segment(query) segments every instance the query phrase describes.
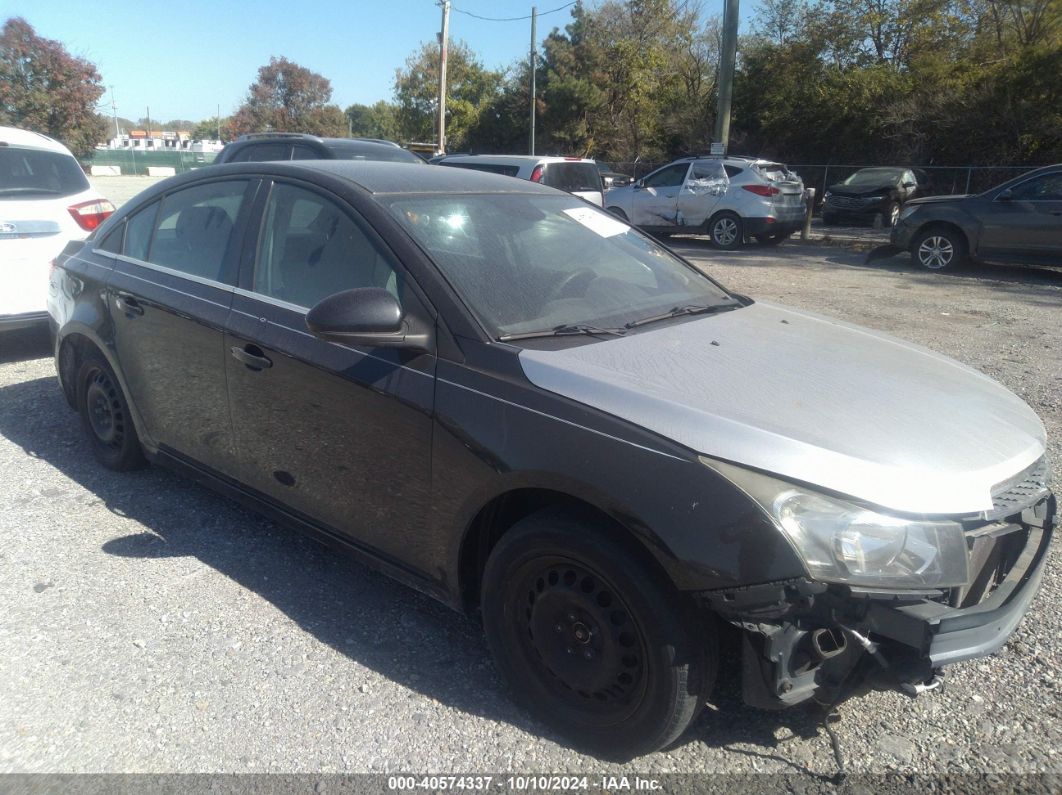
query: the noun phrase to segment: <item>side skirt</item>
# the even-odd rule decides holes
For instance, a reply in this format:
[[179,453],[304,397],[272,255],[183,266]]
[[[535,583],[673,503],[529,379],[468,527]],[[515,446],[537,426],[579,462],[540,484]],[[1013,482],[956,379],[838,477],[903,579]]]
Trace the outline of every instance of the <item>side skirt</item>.
[[203,466],[162,445],[157,452],[144,451],[151,462],[168,468],[282,525],[299,532],[320,543],[343,553],[370,569],[377,571],[459,612],[463,610],[459,596],[451,593],[444,587],[398,561],[388,558],[342,534],[278,503],[265,495]]

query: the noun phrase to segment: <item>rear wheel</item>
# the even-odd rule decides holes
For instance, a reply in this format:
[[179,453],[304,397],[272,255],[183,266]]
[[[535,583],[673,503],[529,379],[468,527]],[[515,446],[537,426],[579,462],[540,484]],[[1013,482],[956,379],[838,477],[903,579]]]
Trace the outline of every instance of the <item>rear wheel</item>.
[[833,225],[837,223],[837,216],[833,213],[823,212],[821,218],[823,225]]
[[142,467],[146,463],[137,434],[132,422],[129,406],[115,375],[106,361],[97,353],[90,353],[79,366],[77,381],[77,403],[83,426],[88,434],[94,456],[104,466],[112,470],[123,471]]
[[918,234],[913,241],[910,248],[912,259],[921,266],[929,270],[940,271],[958,268],[965,263],[967,256],[967,244],[962,234],[951,228],[933,227]]
[[714,679],[716,660],[714,625],[700,626],[693,608],[666,581],[642,561],[638,551],[601,527],[552,510],[526,517],[503,536],[488,560],[482,587],[483,623],[498,671],[512,692],[534,716],[589,750],[611,757],[627,758],[654,751],[674,741],[687,728],[705,702]]
[[614,207],[608,207],[607,211],[622,220],[629,223],[629,220],[625,212],[621,209],[613,206]]
[[739,248],[743,242],[742,220],[734,213],[726,212],[713,217],[709,222],[707,231],[713,245],[722,249],[731,250]]

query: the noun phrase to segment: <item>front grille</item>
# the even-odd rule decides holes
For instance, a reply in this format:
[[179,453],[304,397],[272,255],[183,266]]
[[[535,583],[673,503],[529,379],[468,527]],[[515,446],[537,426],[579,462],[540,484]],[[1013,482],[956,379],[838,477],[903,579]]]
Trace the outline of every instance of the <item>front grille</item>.
[[867,203],[865,199],[851,197],[832,195],[827,203],[830,205],[840,209],[862,209]]
[[984,519],[991,520],[1014,515],[1040,501],[1048,492],[1049,467],[1045,456],[1015,476],[995,486],[992,490],[993,508],[982,515]]

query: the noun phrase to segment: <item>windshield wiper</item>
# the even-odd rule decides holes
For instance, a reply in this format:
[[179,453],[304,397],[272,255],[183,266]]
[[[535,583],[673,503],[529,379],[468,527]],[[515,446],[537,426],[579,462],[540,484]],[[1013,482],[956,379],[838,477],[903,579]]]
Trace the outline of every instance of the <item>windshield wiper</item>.
[[685,315],[704,314],[730,310],[740,307],[740,303],[733,304],[687,305],[676,306],[664,313],[632,321],[625,324],[624,328],[629,329],[655,322]]
[[626,333],[626,328],[602,328],[586,324],[562,324],[547,330],[542,330],[503,335],[498,337],[499,341],[508,341],[535,338],[580,335],[612,335],[621,336]]

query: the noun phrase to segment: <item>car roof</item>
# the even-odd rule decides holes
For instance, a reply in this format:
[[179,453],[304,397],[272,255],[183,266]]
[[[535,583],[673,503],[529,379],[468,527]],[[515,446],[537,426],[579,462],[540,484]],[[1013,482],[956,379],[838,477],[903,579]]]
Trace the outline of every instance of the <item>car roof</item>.
[[65,154],[71,154],[63,144],[43,134],[11,127],[0,127],[0,146],[14,146],[39,149],[57,152]]
[[345,179],[374,194],[487,193],[534,193],[556,195],[558,191],[550,187],[501,175],[467,169],[425,167],[421,164],[414,163],[379,161],[323,160],[293,160],[227,164],[216,167],[215,175],[223,168],[229,173],[264,172],[305,176],[307,172],[317,172]]

